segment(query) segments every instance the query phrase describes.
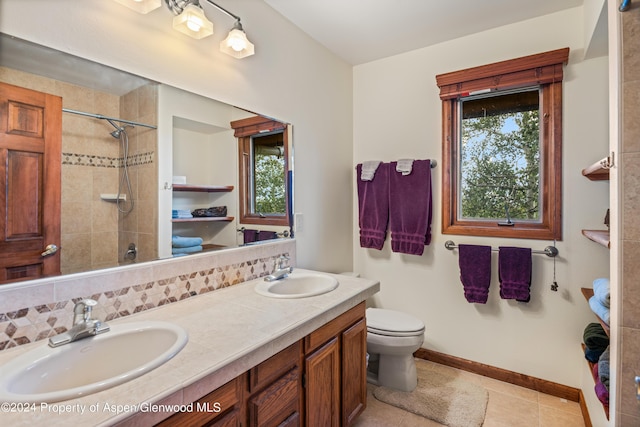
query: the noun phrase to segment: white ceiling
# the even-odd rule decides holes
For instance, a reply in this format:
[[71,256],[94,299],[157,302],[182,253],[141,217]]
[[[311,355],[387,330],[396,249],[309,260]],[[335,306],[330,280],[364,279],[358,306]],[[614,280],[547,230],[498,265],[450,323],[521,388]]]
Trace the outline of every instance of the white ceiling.
[[263,0],[270,6],[306,33],[350,64],[357,65],[501,26],[583,5],[584,0]]

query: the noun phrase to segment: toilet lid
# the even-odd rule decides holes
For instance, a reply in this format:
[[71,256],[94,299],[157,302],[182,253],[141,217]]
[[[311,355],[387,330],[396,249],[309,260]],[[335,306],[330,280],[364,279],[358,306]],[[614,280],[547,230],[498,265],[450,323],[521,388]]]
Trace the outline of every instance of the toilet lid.
[[367,326],[370,332],[377,333],[384,335],[415,335],[423,333],[425,328],[424,323],[419,319],[405,313],[392,310],[375,308],[367,308],[366,315]]

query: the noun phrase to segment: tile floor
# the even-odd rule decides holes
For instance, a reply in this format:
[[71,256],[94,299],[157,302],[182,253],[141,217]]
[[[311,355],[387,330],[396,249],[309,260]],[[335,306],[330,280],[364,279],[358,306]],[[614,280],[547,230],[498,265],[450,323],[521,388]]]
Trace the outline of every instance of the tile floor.
[[[433,368],[447,370],[454,372],[469,381],[483,386],[489,393],[489,399],[483,427],[585,427],[584,421],[578,403],[569,401],[521,387],[453,368],[433,363]],[[443,425],[433,421],[376,400],[369,388],[367,408],[357,421],[354,427],[435,427]]]

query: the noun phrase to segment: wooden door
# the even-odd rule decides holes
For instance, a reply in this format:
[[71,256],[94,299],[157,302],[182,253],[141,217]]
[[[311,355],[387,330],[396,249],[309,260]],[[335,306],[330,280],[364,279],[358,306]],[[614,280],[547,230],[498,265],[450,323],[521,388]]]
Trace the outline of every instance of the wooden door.
[[60,274],[60,254],[55,252],[49,255],[42,255],[49,244],[60,245],[61,166],[62,114],[62,98],[6,84],[0,82],[0,276],[0,284],[52,275]]
[[366,407],[367,388],[366,387],[366,339],[367,333],[365,319],[363,319],[358,322],[342,333],[342,426],[348,426],[352,425],[358,416],[363,412]]
[[338,338],[334,338],[326,344],[311,354],[307,356],[305,369],[306,381],[306,425],[310,427],[318,426],[329,427],[336,427],[340,425],[340,351]]

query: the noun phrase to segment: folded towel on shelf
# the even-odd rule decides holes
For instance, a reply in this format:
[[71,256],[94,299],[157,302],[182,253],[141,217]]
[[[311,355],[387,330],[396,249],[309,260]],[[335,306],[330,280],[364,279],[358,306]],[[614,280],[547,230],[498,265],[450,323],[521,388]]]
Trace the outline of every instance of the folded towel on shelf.
[[463,285],[465,298],[471,303],[480,303],[484,304],[487,302],[491,278],[491,246],[468,245],[462,244],[458,245],[459,255],[460,278]]
[[530,302],[530,289],[532,270],[531,248],[503,247],[499,247],[499,268],[500,294],[503,299],[514,299],[521,302]]
[[196,246],[184,247],[173,247],[172,250],[172,254],[187,254],[192,253],[199,252],[203,250],[203,247],[200,245]]
[[599,302],[609,309],[610,305],[610,284],[608,278],[598,278],[593,281],[593,285],[594,295]]
[[588,302],[590,307],[595,314],[607,325],[609,325],[610,319],[610,309],[604,306],[599,300],[594,296],[590,297]]
[[193,218],[193,216],[189,210],[172,210],[172,218],[178,219],[181,218]]
[[430,160],[414,160],[411,174],[404,175],[396,170],[397,162],[391,162],[389,173],[389,227],[391,234],[392,251],[402,253],[414,255],[423,255],[424,246],[429,244],[431,240],[432,202],[432,188]]
[[397,161],[396,167],[396,171],[402,173],[402,175],[409,175],[412,171],[413,164],[414,160],[412,159],[401,159]]
[[608,407],[609,403],[609,392],[604,384],[598,380],[596,380],[595,387],[594,386],[595,393],[599,401],[604,405]]
[[362,168],[359,174],[361,181],[372,181],[375,175],[377,169],[382,162],[380,161],[366,161],[362,163]]
[[600,357],[597,364],[598,368],[598,377],[600,381],[608,390],[610,382],[610,361],[609,346]]
[[185,248],[202,245],[203,239],[199,237],[185,237],[174,235],[172,238],[172,247],[177,248]]
[[592,322],[587,325],[584,330],[583,335],[583,341],[586,347],[592,350],[600,350],[602,353],[609,346],[610,340],[603,327],[598,323]]
[[207,208],[199,208],[190,212],[194,217],[225,217],[227,214],[227,206],[214,206]]
[[364,248],[371,248],[381,250],[385,242],[389,215],[389,164],[385,163],[381,163],[371,181],[365,181],[360,178],[361,176],[363,165],[359,163],[356,167],[360,237],[360,246]]
[[589,348],[585,346],[584,353],[585,359],[592,363],[593,363],[597,365],[599,358],[604,351],[604,350],[600,349],[596,350],[590,349]]

